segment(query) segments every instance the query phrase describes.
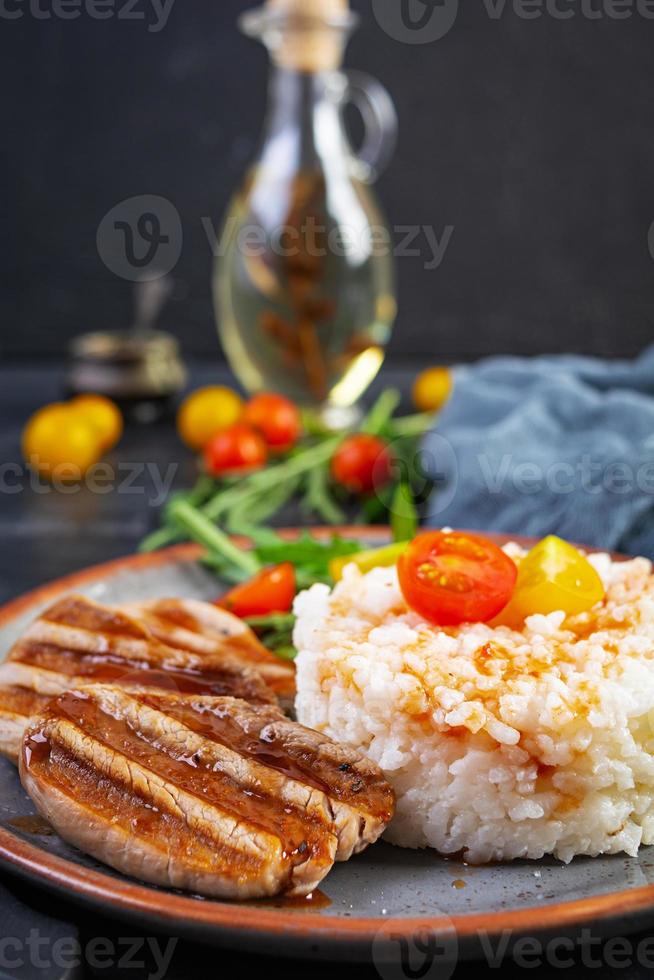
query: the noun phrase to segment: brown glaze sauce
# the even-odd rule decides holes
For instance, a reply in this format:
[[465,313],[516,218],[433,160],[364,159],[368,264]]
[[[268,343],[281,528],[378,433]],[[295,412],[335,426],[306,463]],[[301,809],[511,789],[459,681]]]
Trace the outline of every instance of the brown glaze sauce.
[[58,624],[95,632],[104,632],[114,635],[140,639],[147,638],[147,632],[137,621],[116,610],[74,597],[69,597],[61,601],[47,611],[43,618],[47,621]]
[[[313,787],[334,798],[369,808],[390,820],[393,807],[393,794],[382,775],[363,778],[354,764],[338,762],[320,755],[320,744],[295,744],[291,738],[285,738],[284,726],[287,720],[281,715],[272,714],[268,717],[253,714],[254,724],[249,732],[225,710],[207,706],[199,714],[184,704],[169,702],[162,706],[155,695],[144,692],[143,699],[157,709],[161,707],[169,714],[213,741],[224,745],[292,779]],[[262,738],[260,732],[268,727],[270,722],[274,727]],[[307,732],[307,740],[315,739],[315,733]]]
[[203,626],[182,608],[147,610],[147,621],[154,635],[168,646],[177,650],[188,650],[191,641],[184,641],[184,637],[177,637],[170,631],[170,627],[183,629],[201,638],[202,644],[194,647],[200,655],[206,655],[206,650],[212,648],[213,655],[233,657],[241,665],[259,670],[267,685],[281,697],[293,698],[295,694],[295,671],[294,666],[274,655],[263,646],[252,632],[248,630],[234,635],[226,628],[223,636],[216,637],[214,633],[203,632]]
[[[179,817],[161,811],[142,800],[131,790],[106,778],[83,760],[73,756],[63,747],[55,743],[47,743],[48,768],[35,772],[39,777],[70,798],[71,803],[83,807],[105,826],[121,829],[125,834],[133,835],[136,830],[147,839],[150,846],[162,853],[172,855],[183,854],[185,863],[190,867],[236,879],[259,869],[264,859],[252,853],[243,853],[222,841],[208,840],[201,832],[191,831]],[[59,829],[65,837],[65,827]]]
[[[209,647],[212,653],[227,654],[234,657],[240,661],[249,664],[261,660],[268,661],[269,657],[261,656],[254,639],[246,634],[234,635],[226,632],[224,636],[209,635],[198,632],[200,628],[197,623],[193,629],[175,622],[169,625],[158,617],[157,624],[151,624],[153,634],[168,646],[174,649],[189,650],[184,637],[178,637],[170,630],[181,629],[199,639],[201,648],[198,652],[206,652]],[[194,643],[193,638],[189,642]]]
[[263,664],[267,662],[282,667],[286,665],[266,649],[248,629],[234,634],[227,627],[217,635],[214,629],[209,630],[181,605],[163,603],[146,611],[146,616],[159,639],[175,648],[187,649],[182,643],[178,644],[174,636],[169,634],[166,628],[170,625],[200,636],[204,642],[211,641],[217,652],[232,654],[248,662],[256,661]]
[[[154,619],[163,627],[169,623],[176,627],[181,628],[193,633],[202,632],[197,618],[190,613],[183,606],[178,603],[170,603],[165,601],[161,601],[146,609],[146,615]],[[225,630],[225,639],[229,636],[228,630]]]
[[[200,712],[196,711],[182,703],[169,702],[164,703],[144,691],[144,700],[158,710],[163,710],[176,719],[212,741],[234,750],[290,778],[314,787],[327,795],[332,792],[330,785],[319,779],[305,767],[296,764],[281,741],[270,742],[259,738],[259,732],[247,732],[229,715],[227,710],[217,710],[207,707]],[[283,715],[272,714],[262,720],[262,728],[266,723],[284,721]]]
[[332,900],[324,893],[318,889],[314,889],[314,891],[306,896],[288,896],[282,895],[274,898],[259,900],[254,900],[247,903],[248,905],[261,908],[290,909],[309,912],[325,910],[332,905]]
[[[52,713],[71,721],[87,735],[152,771],[167,781],[249,825],[279,838],[291,864],[303,863],[311,855],[329,861],[330,827],[303,813],[293,806],[278,799],[274,787],[267,788],[262,780],[259,793],[247,789],[226,773],[219,770],[211,758],[204,759],[200,753],[177,758],[171,753],[178,747],[173,739],[168,747],[161,740],[154,746],[144,734],[134,732],[127,723],[104,712],[92,697],[86,697],[74,692],[68,692],[53,702]],[[136,814],[138,834],[149,835],[154,825],[148,812]],[[191,712],[188,718],[188,728],[198,731],[197,715]]]
[[51,836],[55,834],[54,827],[38,814],[36,815],[28,815],[16,817],[7,821],[7,826],[11,827],[25,833],[37,836]]
[[147,810],[144,802],[123,787],[112,783],[80,760],[73,757],[61,747],[48,743],[45,753],[48,757],[48,767],[37,768],[37,775],[73,801],[86,807],[105,823],[122,828],[125,833],[132,834],[137,827],[141,830],[147,829],[148,842],[160,851],[171,853],[184,853],[186,862],[195,867],[235,877],[257,866],[259,862],[251,855],[238,852],[222,844],[217,848],[215,842],[205,842],[200,834],[190,832],[180,820],[154,809]]
[[10,686],[6,687],[0,687],[0,712],[29,715],[35,713],[39,706],[46,703],[49,699],[47,695],[41,695],[27,689],[19,687]]
[[146,660],[131,660],[112,653],[104,655],[65,650],[54,645],[31,643],[25,644],[14,659],[19,662],[72,677],[83,677],[99,683],[146,685],[181,693],[240,697],[255,702],[269,701],[264,687],[243,673],[236,665],[227,663],[216,669],[203,670],[194,668],[167,667],[165,662],[154,663]]

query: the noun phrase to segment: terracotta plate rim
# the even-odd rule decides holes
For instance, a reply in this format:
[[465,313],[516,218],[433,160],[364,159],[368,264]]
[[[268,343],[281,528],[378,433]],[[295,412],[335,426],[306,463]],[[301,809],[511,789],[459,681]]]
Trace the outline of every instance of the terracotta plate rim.
[[[154,889],[126,878],[98,872],[47,852],[0,827],[0,865],[48,889],[65,890],[70,898],[92,903],[106,912],[145,919],[162,926],[178,925],[204,938],[250,940],[263,936],[279,944],[295,940],[305,951],[323,941],[335,955],[344,949],[369,955],[375,937],[387,928],[408,937],[426,928],[447,931],[455,930],[459,942],[474,947],[480,936],[489,937],[508,931],[516,938],[528,931],[531,936],[558,929],[577,930],[590,923],[607,926],[618,919],[636,928],[640,917],[654,908],[654,885],[603,894],[596,897],[494,913],[471,913],[444,918],[438,916],[334,919],[314,912],[264,908],[259,905],[200,900],[169,891]],[[153,553],[133,555],[93,566],[43,585],[0,607],[0,627],[32,608],[70,590],[98,581],[124,570],[135,571],[175,562],[194,562],[202,550],[194,544],[180,544]],[[389,538],[388,527],[352,526],[309,529],[319,537],[333,534],[382,541]],[[521,535],[491,534],[498,541],[516,540],[530,545],[533,540]],[[300,532],[296,528],[280,531],[291,538]],[[248,547],[246,538],[233,538],[241,546]]]

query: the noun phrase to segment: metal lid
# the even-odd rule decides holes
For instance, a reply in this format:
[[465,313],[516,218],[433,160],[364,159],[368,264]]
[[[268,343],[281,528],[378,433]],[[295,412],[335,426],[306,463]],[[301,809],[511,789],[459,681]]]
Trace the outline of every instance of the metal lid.
[[99,361],[131,363],[140,363],[154,357],[176,358],[179,354],[179,345],[175,337],[167,333],[158,331],[141,332],[135,331],[99,331],[81,335],[71,340],[70,351],[72,358]]

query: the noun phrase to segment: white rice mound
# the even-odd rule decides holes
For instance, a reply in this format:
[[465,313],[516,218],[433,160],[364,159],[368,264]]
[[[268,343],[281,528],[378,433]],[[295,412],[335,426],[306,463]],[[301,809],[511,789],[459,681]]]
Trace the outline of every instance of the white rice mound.
[[[625,852],[634,856],[640,845],[654,843],[654,582],[651,563],[643,558],[613,563],[607,554],[588,557],[607,586],[606,599],[588,613],[566,619],[563,612],[529,617],[522,632],[477,623],[446,630],[428,624],[405,605],[394,569],[375,569],[364,576],[351,564],[334,590],[318,584],[296,597],[297,720],[365,754],[379,764],[397,792],[397,812],[385,836],[396,845],[431,848],[476,863],[553,855],[567,863],[575,856]],[[524,553],[515,544],[504,549],[518,562]]]

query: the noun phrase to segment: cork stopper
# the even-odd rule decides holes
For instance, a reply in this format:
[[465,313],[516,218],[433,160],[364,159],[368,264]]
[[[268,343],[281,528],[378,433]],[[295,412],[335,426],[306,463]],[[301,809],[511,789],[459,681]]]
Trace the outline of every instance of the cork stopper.
[[357,18],[350,10],[348,0],[266,0],[263,7],[247,12],[241,19],[241,25],[247,34],[262,38],[269,48],[274,60],[279,66],[300,71],[313,72],[338,69],[342,62],[344,47],[350,30],[355,26]]
[[328,19],[330,17],[349,13],[349,0],[266,0],[265,9],[316,18]]

